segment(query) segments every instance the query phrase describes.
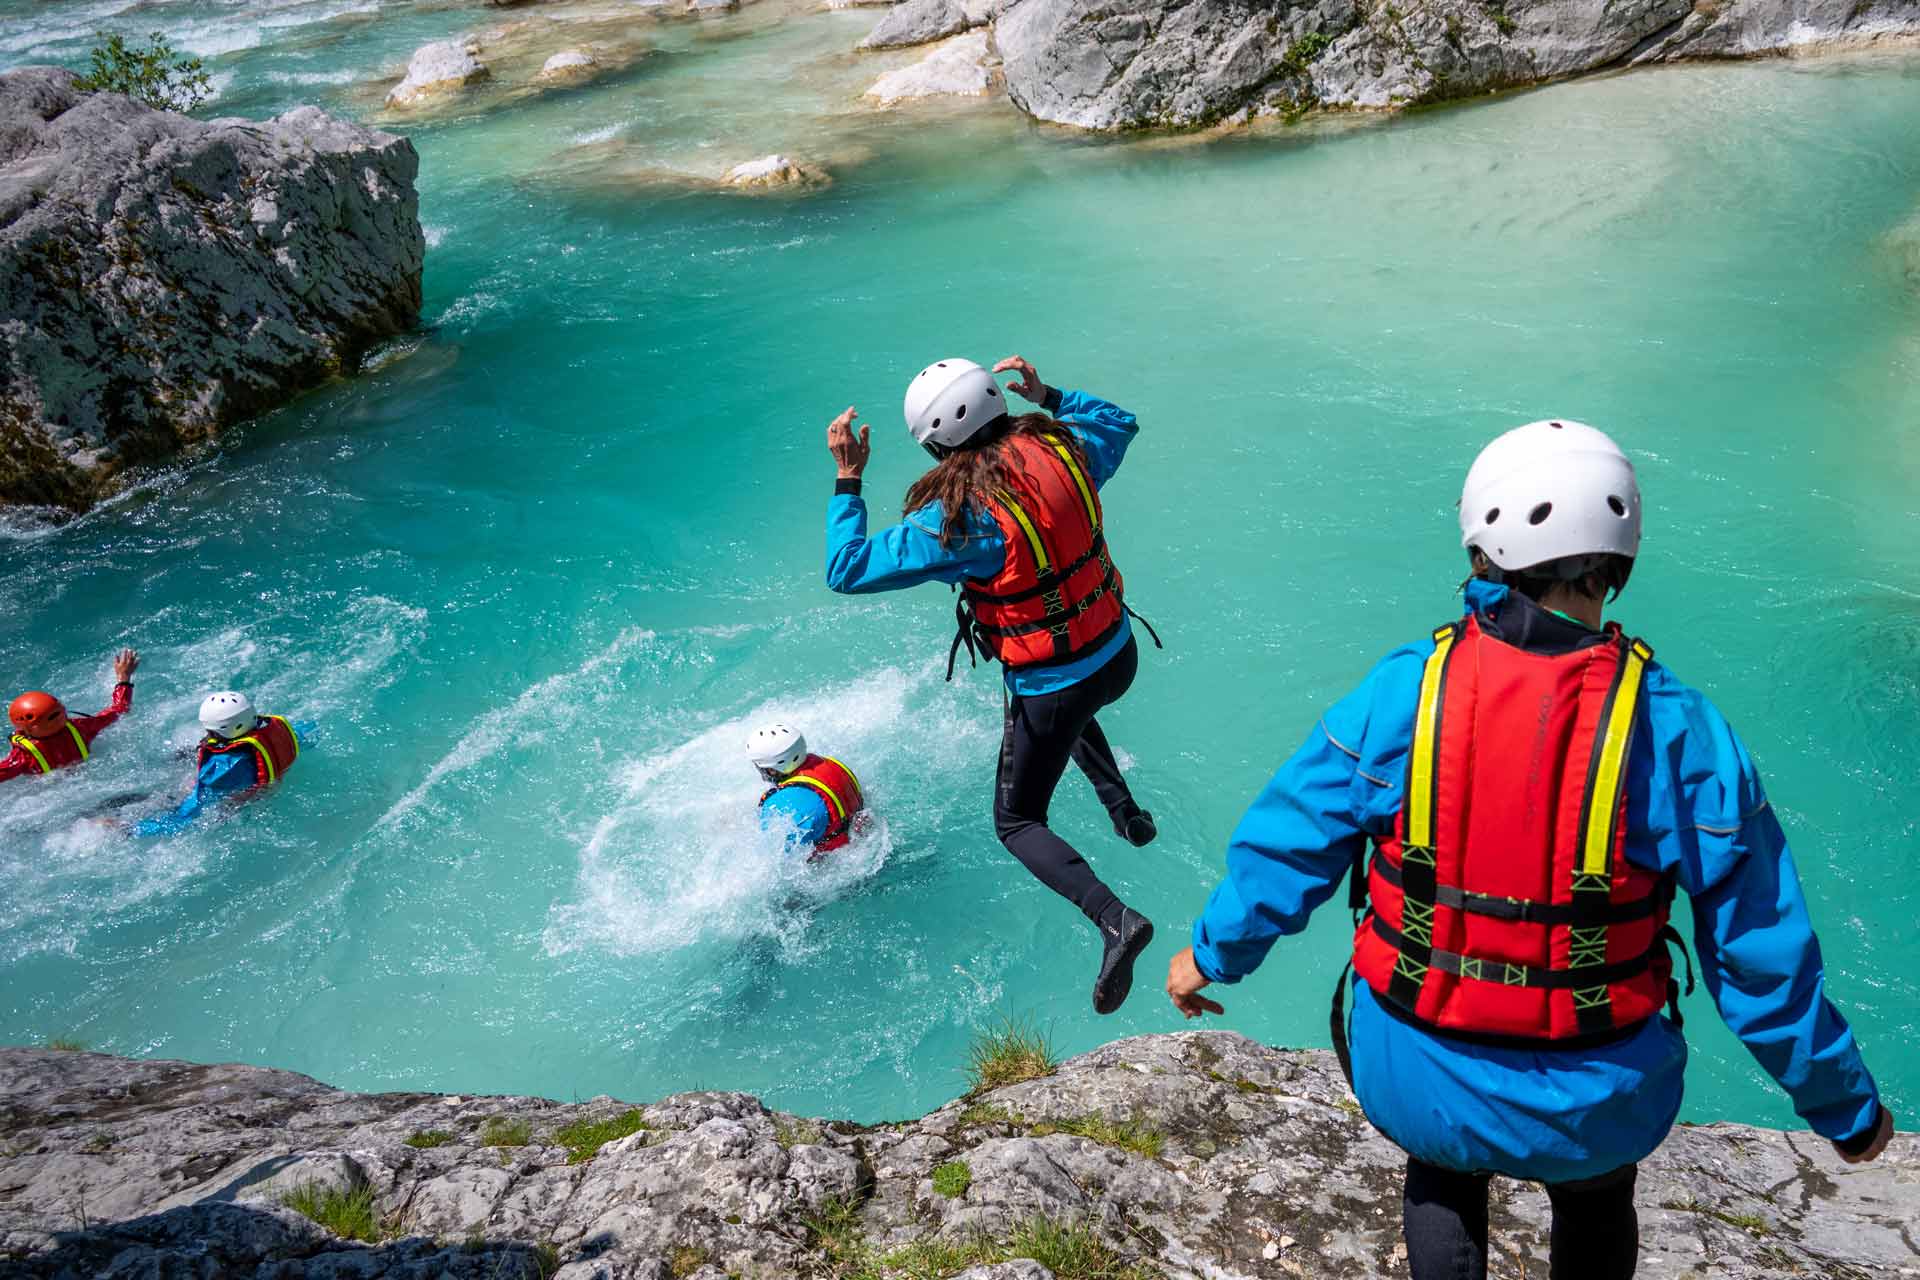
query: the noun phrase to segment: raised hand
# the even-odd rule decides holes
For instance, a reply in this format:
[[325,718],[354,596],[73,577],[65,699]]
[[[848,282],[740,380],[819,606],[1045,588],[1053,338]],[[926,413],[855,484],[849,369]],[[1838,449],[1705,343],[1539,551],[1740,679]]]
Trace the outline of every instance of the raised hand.
[[1017,371],[1019,377],[1007,386],[1009,390],[1034,404],[1044,406],[1049,397],[1049,389],[1039,376],[1033,365],[1022,356],[1012,355],[999,361],[993,368],[994,373]]
[[1199,971],[1193,957],[1192,947],[1187,947],[1174,956],[1170,962],[1166,990],[1175,1007],[1188,1019],[1198,1017],[1205,1013],[1224,1014],[1223,1005],[1197,994],[1210,983]]
[[838,477],[842,479],[858,479],[867,463],[870,455],[870,425],[861,423],[857,436],[852,429],[857,410],[850,406],[829,425],[827,436],[828,447],[836,462]]
[[140,662],[138,652],[131,648],[125,648],[113,660],[113,670],[117,682],[130,681]]

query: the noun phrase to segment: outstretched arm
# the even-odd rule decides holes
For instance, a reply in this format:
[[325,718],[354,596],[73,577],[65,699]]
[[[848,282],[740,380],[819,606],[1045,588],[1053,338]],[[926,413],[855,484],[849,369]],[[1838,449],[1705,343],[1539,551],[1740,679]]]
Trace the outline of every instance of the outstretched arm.
[[994,366],[994,372],[1017,371],[1019,376],[1007,389],[1035,404],[1071,427],[1086,452],[1093,482],[1098,489],[1116,473],[1139,427],[1133,414],[1098,397],[1079,391],[1063,391],[1043,383],[1033,365],[1020,355],[1006,357]]
[[215,756],[198,771],[193,788],[174,810],[142,820],[134,825],[131,834],[138,838],[173,835],[188,828],[220,799],[243,793],[252,788],[257,780],[257,757],[252,751]]
[[830,590],[847,595],[900,589],[931,581],[955,583],[969,577],[988,578],[998,572],[1005,558],[1004,544],[996,533],[972,533],[945,546],[940,542],[938,507],[869,537],[867,531],[867,510],[861,492],[861,476],[870,453],[869,426],[861,425],[857,438],[851,430],[855,413],[851,407],[829,426],[828,443],[836,461],[836,484],[827,519],[826,580]]

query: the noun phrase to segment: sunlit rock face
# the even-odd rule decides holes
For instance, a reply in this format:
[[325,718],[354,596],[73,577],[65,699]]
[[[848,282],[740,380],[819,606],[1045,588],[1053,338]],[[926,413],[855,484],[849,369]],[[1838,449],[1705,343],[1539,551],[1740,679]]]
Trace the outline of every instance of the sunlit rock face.
[[453,93],[489,78],[489,68],[476,56],[477,46],[474,42],[440,41],[421,46],[410,58],[404,79],[388,93],[388,107],[406,107]]
[[975,31],[946,41],[938,45],[920,61],[884,74],[864,93],[866,98],[883,107],[917,99],[954,96],[979,96],[990,92],[997,62],[991,55],[987,31]]
[[1322,0],[1281,10],[1250,0],[1023,0],[998,18],[995,33],[1012,101],[1038,119],[1098,130],[1199,126],[1256,115],[1292,113],[1320,106],[1381,109],[1420,104],[1622,65],[1705,57],[1741,57],[1920,36],[1920,6],[1905,0],[1524,0],[1491,5],[1478,0]]
[[362,352],[417,320],[424,247],[414,183],[419,161],[411,142],[303,107],[265,122],[199,121],[107,94],[78,92],[66,70],[30,67],[0,76],[0,501],[82,510],[103,495],[127,466],[166,459],[225,425],[279,405],[295,392],[355,368]]

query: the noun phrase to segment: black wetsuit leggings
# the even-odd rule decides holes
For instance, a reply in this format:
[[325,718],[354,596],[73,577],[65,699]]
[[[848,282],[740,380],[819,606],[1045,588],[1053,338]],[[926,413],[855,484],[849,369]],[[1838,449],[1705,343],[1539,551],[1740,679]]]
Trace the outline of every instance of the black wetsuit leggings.
[[[1404,1228],[1412,1280],[1484,1280],[1487,1273],[1489,1175],[1454,1172],[1409,1158],[1403,1197]],[[1553,1208],[1549,1250],[1551,1280],[1628,1280],[1634,1274],[1638,1254],[1637,1219],[1633,1201],[1638,1165],[1629,1165],[1602,1176],[1578,1182],[1545,1185]]]
[[1031,873],[1097,923],[1103,913],[1119,901],[1074,848],[1047,827],[1049,803],[1070,759],[1081,768],[1116,824],[1124,824],[1134,802],[1095,714],[1127,693],[1137,672],[1138,648],[1132,639],[1100,670],[1073,685],[1053,693],[1029,697],[1010,694],[1006,706],[994,804],[995,831],[1005,846]]

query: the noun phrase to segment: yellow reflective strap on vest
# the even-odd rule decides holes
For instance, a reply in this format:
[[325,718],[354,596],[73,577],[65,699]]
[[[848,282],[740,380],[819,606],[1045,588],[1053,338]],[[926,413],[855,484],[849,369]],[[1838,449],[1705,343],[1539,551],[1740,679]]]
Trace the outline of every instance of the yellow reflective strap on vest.
[[1023,530],[1033,552],[1038,573],[1043,576],[1049,571],[1050,563],[1045,547],[1035,527],[1024,510],[1010,493],[1003,491],[998,495],[1001,503],[1009,510]]
[[1086,478],[1074,460],[1071,451],[1063,444],[1056,442],[1052,446],[1062,461],[1076,485],[1082,499],[1090,529],[1098,530],[1100,526],[1098,510],[1091,490]]
[[13,743],[33,758],[42,774],[46,774],[52,771],[43,754],[33,741],[22,735],[15,734],[11,739]]
[[858,793],[860,789],[860,784],[856,774],[845,764],[834,757],[827,756],[823,759],[837,766],[845,772]]
[[832,825],[837,827],[846,818],[847,812],[845,804],[835,791],[825,783],[813,778],[804,776],[797,776],[789,779],[789,783],[807,786],[819,792],[828,802]]
[[1434,631],[1435,650],[1426,661],[1421,681],[1410,753],[1408,793],[1405,798],[1406,820],[1404,845],[1429,849],[1433,842],[1433,807],[1434,779],[1439,746],[1438,731],[1440,704],[1446,662],[1458,635],[1457,627],[1450,626]]
[[301,750],[299,739],[290,722],[286,718],[276,715],[265,717],[279,723],[285,728],[293,747],[293,756],[289,763],[297,760]]
[[68,722],[65,727],[72,737],[78,751],[80,759],[83,763],[90,758],[90,752],[84,736],[80,732],[72,723]]
[[1651,650],[1637,639],[1629,644],[1622,658],[1622,668],[1602,732],[1593,769],[1579,873],[1588,876],[1610,875],[1618,802],[1625,778],[1627,751]]

